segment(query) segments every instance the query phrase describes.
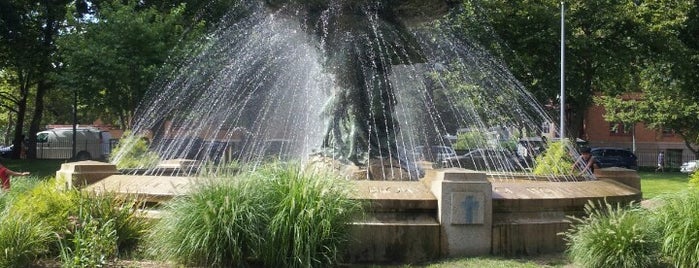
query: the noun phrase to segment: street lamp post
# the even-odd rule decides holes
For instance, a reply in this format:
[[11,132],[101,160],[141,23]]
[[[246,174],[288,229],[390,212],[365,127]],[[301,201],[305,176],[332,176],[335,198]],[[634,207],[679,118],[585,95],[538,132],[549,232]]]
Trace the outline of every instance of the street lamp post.
[[74,159],[76,158],[77,148],[76,149],[77,143],[77,138],[76,140],[77,132],[77,114],[78,96],[77,89],[74,89],[73,110],[73,123],[72,150],[72,158]]
[[561,12],[560,19],[561,28],[560,36],[561,34],[560,43],[560,122],[559,126],[560,126],[559,134],[561,139],[565,139],[565,106],[565,76],[564,72],[565,56],[565,11],[564,0],[560,2]]

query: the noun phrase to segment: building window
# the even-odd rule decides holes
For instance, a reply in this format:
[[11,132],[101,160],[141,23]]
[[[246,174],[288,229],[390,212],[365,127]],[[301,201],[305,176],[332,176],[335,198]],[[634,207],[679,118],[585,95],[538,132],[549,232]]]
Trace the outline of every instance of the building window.
[[631,124],[627,124],[616,122],[614,123],[610,123],[609,127],[610,135],[615,136],[630,136],[632,132],[633,125]]

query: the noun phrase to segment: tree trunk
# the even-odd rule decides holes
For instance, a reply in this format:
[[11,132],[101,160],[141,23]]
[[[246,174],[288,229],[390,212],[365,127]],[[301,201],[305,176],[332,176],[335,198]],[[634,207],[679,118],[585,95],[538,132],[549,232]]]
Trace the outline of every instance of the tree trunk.
[[37,88],[34,113],[29,127],[29,131],[27,157],[29,159],[36,159],[36,135],[40,129],[41,120],[43,116],[44,104],[44,97],[50,86],[50,83],[44,78],[38,83]]
[[35,107],[33,116],[29,128],[27,159],[36,159],[36,135],[39,131],[44,109],[44,98],[49,89],[52,87],[48,73],[52,72],[51,60],[52,52],[54,51],[53,42],[54,36],[56,33],[57,24],[53,8],[50,4],[47,4],[46,18],[45,25],[42,31],[43,39],[41,43],[42,47],[42,54],[41,63],[35,99]]
[[28,94],[29,94],[30,82],[30,76],[27,74],[23,74],[21,70],[18,70],[19,77],[20,81],[20,97],[17,103],[17,118],[15,122],[15,125],[12,143],[14,147],[13,148],[11,157],[14,159],[18,159],[22,156],[23,143],[25,138],[23,133],[24,121],[26,115]]
[[578,102],[571,105],[571,112],[569,114],[571,122],[569,124],[569,137],[576,138],[584,138],[584,120],[586,112],[592,101],[592,95],[595,93],[592,85],[596,72],[596,68],[590,64],[590,60],[586,60],[583,64],[583,69],[582,67],[583,75],[582,80],[583,86],[579,88],[584,91],[583,97],[578,98]]

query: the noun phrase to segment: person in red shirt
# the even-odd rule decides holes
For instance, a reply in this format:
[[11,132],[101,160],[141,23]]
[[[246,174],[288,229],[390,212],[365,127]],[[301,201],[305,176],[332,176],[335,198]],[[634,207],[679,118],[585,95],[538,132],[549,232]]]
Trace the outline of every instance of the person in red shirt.
[[8,191],[10,188],[10,177],[13,176],[26,176],[31,174],[28,172],[16,172],[9,169],[1,164],[0,165],[0,179],[2,184],[1,186],[3,190]]

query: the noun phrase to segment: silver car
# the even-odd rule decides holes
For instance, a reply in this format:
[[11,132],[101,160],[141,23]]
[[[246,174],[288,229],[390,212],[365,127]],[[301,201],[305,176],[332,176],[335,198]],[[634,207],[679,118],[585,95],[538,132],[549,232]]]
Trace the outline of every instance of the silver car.
[[683,163],[680,168],[680,171],[683,173],[690,173],[694,172],[697,168],[697,161],[695,160],[696,161],[691,161]]

